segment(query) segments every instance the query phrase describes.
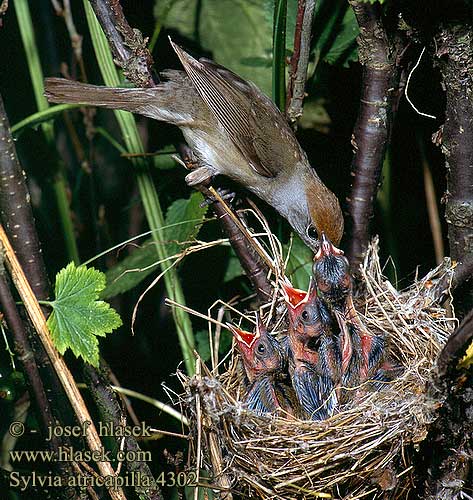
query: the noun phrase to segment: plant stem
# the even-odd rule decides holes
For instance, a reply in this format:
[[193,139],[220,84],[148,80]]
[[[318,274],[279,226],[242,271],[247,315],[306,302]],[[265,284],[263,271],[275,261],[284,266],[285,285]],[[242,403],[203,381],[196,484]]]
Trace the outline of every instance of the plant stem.
[[287,0],[276,0],[275,5],[273,35],[273,52],[272,75],[272,93],[273,99],[279,109],[284,111],[285,107],[286,91],[285,77],[286,73],[286,30],[287,8]]
[[[156,248],[159,259],[164,260],[168,257],[163,236],[164,217],[159,200],[149,169],[148,162],[143,158],[129,158],[135,170],[137,183],[147,219],[153,238],[157,243]],[[109,86],[120,86],[120,81],[107,40],[99,24],[92,8],[88,0],[84,0],[84,5],[95,51],[105,84]],[[194,373],[193,353],[195,345],[191,322],[187,312],[173,308],[173,317],[187,372],[190,374]],[[132,114],[124,111],[114,111],[128,152],[133,153],[144,153],[144,148],[136,126],[135,120]],[[168,269],[164,276],[164,281],[168,297],[177,302],[185,304],[184,295],[177,271],[170,267],[166,268],[162,263],[162,271]]]
[[[28,0],[15,0],[14,4],[16,11],[21,36],[25,52],[38,111],[44,111],[48,109],[49,105],[44,95],[44,78],[35,39],[34,30],[28,3]],[[78,265],[80,261],[71,215],[68,197],[68,188],[65,173],[61,162],[58,162],[58,168],[54,173],[53,186],[60,219],[62,225],[68,257]],[[50,122],[42,122],[41,127],[48,144],[52,149],[54,146],[54,139],[53,124]]]
[[305,88],[310,51],[311,35],[312,24],[315,8],[315,0],[298,0],[298,9],[294,39],[294,51],[291,60],[290,80],[288,85],[287,94],[287,105],[286,114],[289,120],[293,122],[297,120],[302,114],[302,109],[305,92]]

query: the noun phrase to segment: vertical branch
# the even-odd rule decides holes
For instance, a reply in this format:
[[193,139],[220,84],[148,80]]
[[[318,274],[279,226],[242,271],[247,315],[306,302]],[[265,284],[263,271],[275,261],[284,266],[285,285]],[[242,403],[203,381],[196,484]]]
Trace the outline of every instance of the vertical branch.
[[287,92],[287,101],[286,114],[289,121],[294,123],[302,114],[302,109],[305,93],[305,89],[310,51],[311,31],[315,8],[315,0],[298,0],[298,7],[294,40],[294,49],[290,64],[291,65],[289,81]]
[[2,98],[0,94],[0,217],[10,239],[15,242],[15,252],[24,269],[33,290],[38,299],[45,300],[48,296],[49,286],[38,236],[36,232],[29,194],[26,185],[24,174],[17,157],[14,142],[10,132],[9,123],[5,111]]
[[[441,145],[445,158],[447,173],[446,216],[451,258],[464,266],[472,260],[473,252],[473,33],[471,24],[460,24],[441,28],[435,38],[437,60],[441,71],[446,94],[446,103],[445,122],[441,136]],[[469,290],[461,290],[467,292],[468,298],[463,293],[462,302],[471,302],[472,277],[470,268],[470,273],[463,273]]]
[[[45,439],[48,436],[50,427],[56,424],[52,411],[40,373],[36,364],[35,359],[25,328],[24,323],[18,312],[16,304],[7,282],[7,277],[2,258],[0,262],[0,305],[14,339],[14,349],[19,359],[28,384],[29,394],[38,420],[41,433]],[[59,461],[55,464],[55,468],[60,472],[67,485],[67,479],[71,477],[72,471],[70,464]],[[48,444],[49,448],[57,453],[63,443],[57,437],[53,435]],[[73,487],[65,487],[66,491],[62,493],[71,499],[79,499],[80,495],[76,494]]]
[[[101,362],[101,368],[97,370],[88,364],[84,364],[84,376],[102,421],[105,422],[112,422],[115,428],[119,428],[124,423],[122,419],[123,415],[115,393],[109,384],[109,375]],[[143,498],[147,500],[163,500],[163,495],[156,482],[146,461],[134,460],[127,460],[124,464],[130,474],[135,473],[139,475],[142,479],[132,486],[135,491],[138,498]],[[140,448],[134,436],[126,436],[122,438],[124,441],[124,452],[139,452]]]
[[397,87],[398,74],[396,62],[399,51],[396,46],[389,38],[383,22],[381,7],[379,3],[372,4],[354,0],[348,0],[354,10],[360,29],[360,34],[358,38],[359,58],[363,67],[362,86],[358,118],[353,132],[352,141],[354,152],[352,167],[353,181],[349,197],[347,198],[351,223],[351,238],[348,245],[348,256],[354,269],[357,269],[362,260],[370,238],[370,222],[373,217],[377,191],[379,186],[382,167],[393,119],[392,108],[394,91]]

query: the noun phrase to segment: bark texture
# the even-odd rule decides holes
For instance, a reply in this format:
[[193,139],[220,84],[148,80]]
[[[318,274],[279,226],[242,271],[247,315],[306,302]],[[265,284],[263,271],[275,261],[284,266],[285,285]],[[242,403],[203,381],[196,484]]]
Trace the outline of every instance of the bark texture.
[[471,24],[458,24],[440,28],[435,38],[436,56],[442,75],[443,83],[446,93],[446,103],[445,122],[441,131],[441,147],[444,154],[447,173],[447,192],[444,198],[446,203],[445,215],[448,226],[448,233],[451,258],[460,264],[458,272],[463,281],[457,297],[463,294],[470,295],[460,302],[467,302],[467,309],[472,300],[471,284],[473,252],[473,33]]
[[353,0],[349,1],[355,13],[360,29],[358,40],[360,62],[363,66],[362,83],[359,111],[352,138],[354,153],[352,168],[353,183],[347,200],[351,229],[347,255],[354,269],[357,269],[362,260],[370,238],[370,222],[374,214],[374,207],[387,145],[389,141],[393,118],[393,106],[397,92],[399,77],[398,57],[401,52],[401,45],[392,35],[388,36],[380,3],[372,4]]

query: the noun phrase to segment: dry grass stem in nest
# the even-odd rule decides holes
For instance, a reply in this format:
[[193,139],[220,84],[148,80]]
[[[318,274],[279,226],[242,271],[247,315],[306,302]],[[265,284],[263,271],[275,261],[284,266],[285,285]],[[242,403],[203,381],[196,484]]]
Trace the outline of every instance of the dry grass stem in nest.
[[368,392],[354,403],[349,404],[325,421],[308,421],[272,415],[259,415],[245,409],[240,388],[241,372],[238,368],[239,355],[234,352],[223,368],[211,370],[198,358],[199,373],[192,378],[179,374],[185,390],[182,401],[193,430],[191,451],[194,465],[208,470],[220,498],[230,499],[235,492],[244,498],[281,499],[322,498],[408,498],[408,492],[412,489],[411,458],[415,445],[424,439],[438,402],[430,398],[425,391],[436,357],[456,324],[436,302],[438,294],[435,284],[449,281],[444,279],[452,273],[447,261],[402,292],[397,291],[382,274],[378,253],[378,245],[376,240],[370,247],[362,269],[363,289],[356,297],[356,308],[370,332],[384,334],[389,341],[391,356],[405,368],[403,375],[378,392]]

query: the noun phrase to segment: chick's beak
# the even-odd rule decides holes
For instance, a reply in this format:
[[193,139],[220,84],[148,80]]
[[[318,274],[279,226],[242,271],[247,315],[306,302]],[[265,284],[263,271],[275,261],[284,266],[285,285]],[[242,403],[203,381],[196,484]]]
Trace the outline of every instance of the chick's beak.
[[285,302],[286,302],[290,309],[296,309],[301,305],[307,302],[309,298],[309,293],[299,289],[293,288],[289,283],[283,283],[282,285],[283,289]]
[[314,258],[314,260],[318,260],[322,257],[332,255],[337,256],[342,255],[345,253],[333,245],[329,238],[326,236],[325,232],[321,232],[320,243],[319,249],[317,253]]

